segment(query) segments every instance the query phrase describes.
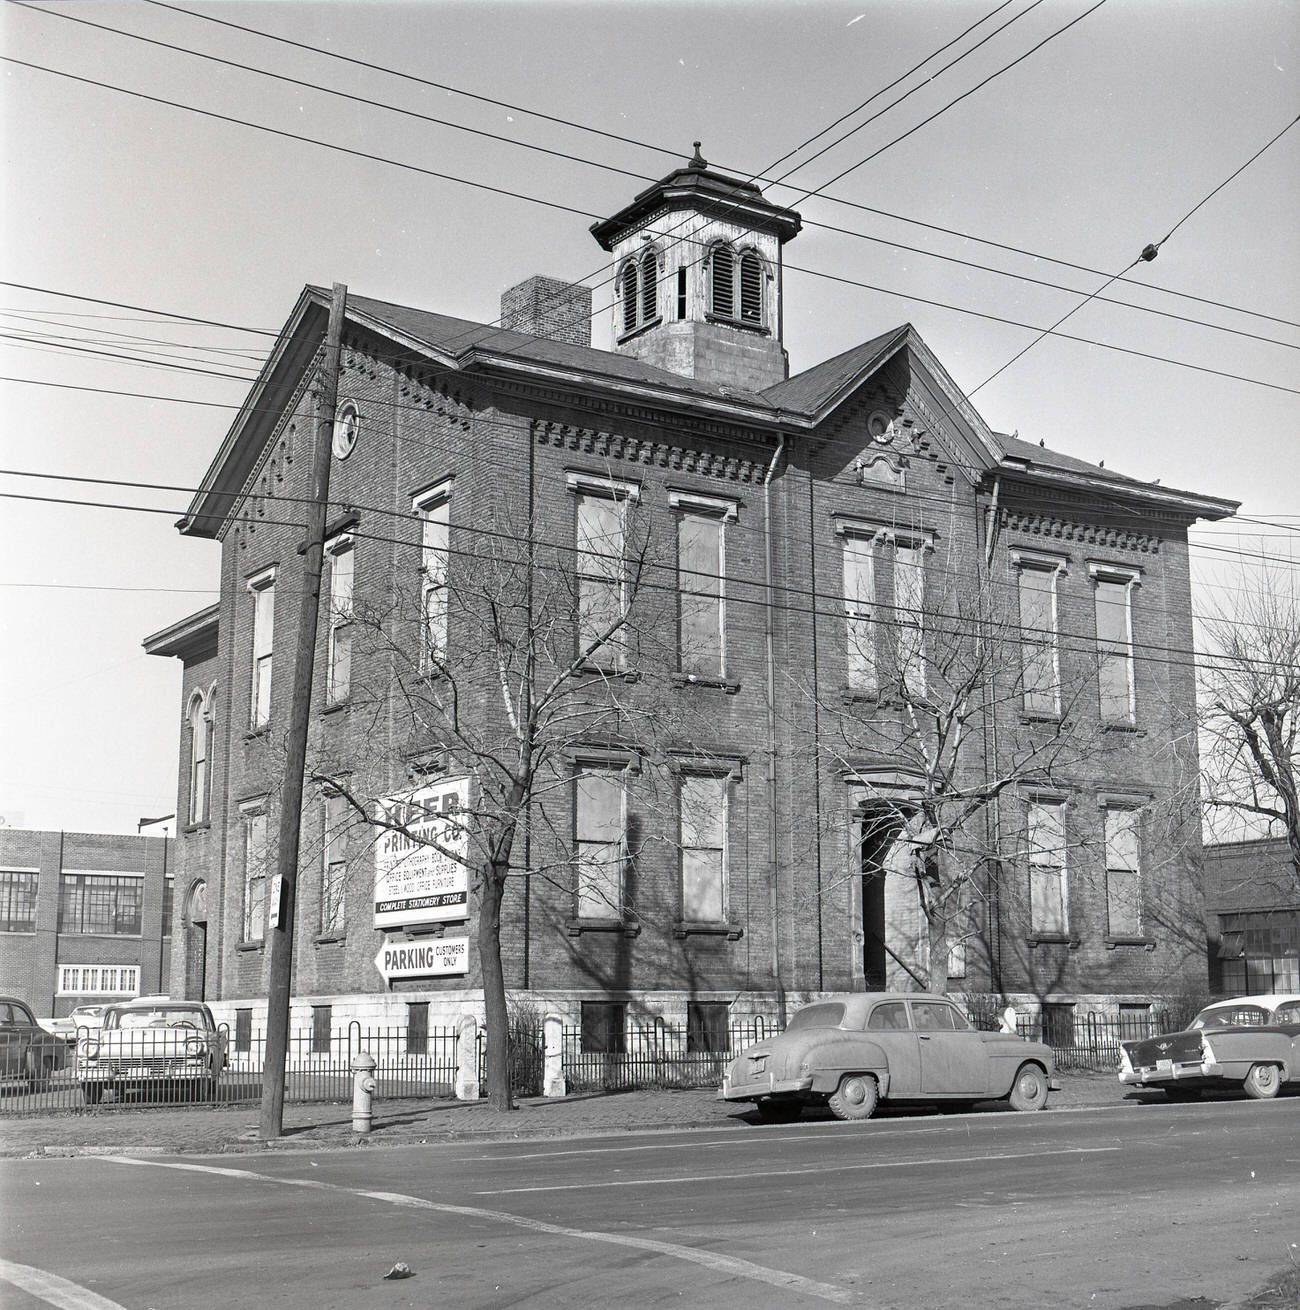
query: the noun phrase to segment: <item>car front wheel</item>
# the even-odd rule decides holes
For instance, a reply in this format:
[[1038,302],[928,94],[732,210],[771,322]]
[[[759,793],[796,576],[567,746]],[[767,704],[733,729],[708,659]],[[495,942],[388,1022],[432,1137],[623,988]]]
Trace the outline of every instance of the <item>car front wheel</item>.
[[1024,1065],[1018,1072],[1008,1100],[1013,1110],[1026,1112],[1041,1110],[1046,1106],[1049,1090],[1047,1079],[1042,1070],[1036,1065]]
[[829,1107],[835,1116],[843,1120],[865,1120],[871,1117],[878,1103],[878,1084],[872,1074],[844,1075],[837,1089],[829,1098]]
[[1278,1066],[1270,1064],[1256,1064],[1250,1069],[1243,1083],[1243,1089],[1248,1097],[1255,1099],[1270,1099],[1277,1096],[1281,1085],[1281,1078]]

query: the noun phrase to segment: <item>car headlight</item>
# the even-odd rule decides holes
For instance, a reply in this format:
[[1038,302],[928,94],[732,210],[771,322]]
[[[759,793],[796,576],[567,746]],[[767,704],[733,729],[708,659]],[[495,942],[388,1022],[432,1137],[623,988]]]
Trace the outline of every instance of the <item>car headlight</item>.
[[87,1039],[81,1044],[80,1053],[82,1058],[89,1062],[93,1062],[98,1059],[100,1051],[99,1042]]

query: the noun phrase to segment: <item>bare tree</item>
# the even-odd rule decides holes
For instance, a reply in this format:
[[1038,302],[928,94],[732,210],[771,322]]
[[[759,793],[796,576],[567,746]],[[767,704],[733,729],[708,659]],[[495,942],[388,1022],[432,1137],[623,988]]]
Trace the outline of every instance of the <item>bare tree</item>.
[[[383,598],[355,602],[346,616],[355,633],[350,702],[354,731],[346,757],[316,759],[312,778],[346,799],[358,820],[465,870],[473,903],[487,1027],[489,1100],[497,1110],[511,1110],[508,1009],[502,958],[502,903],[509,878],[521,871],[516,852],[529,822],[552,829],[568,855],[549,867],[533,861],[528,870],[587,900],[606,898],[610,917],[624,912],[617,877],[632,855],[624,833],[600,833],[574,851],[570,827],[553,816],[569,812],[575,750],[644,751],[664,728],[665,713],[649,668],[671,668],[674,662],[654,648],[655,633],[676,630],[659,613],[673,589],[646,583],[654,568],[648,523],[632,501],[613,492],[582,502],[575,545],[558,546],[556,525],[516,524],[502,511],[479,517],[464,549],[451,552],[446,538],[426,537],[417,568],[398,566]],[[432,778],[461,780],[448,809],[447,793],[431,808],[427,785]]]
[[1204,795],[1209,828],[1219,834],[1263,833],[1285,836],[1291,853],[1291,893],[1300,892],[1300,798],[1296,768],[1297,732],[1300,728],[1300,602],[1293,573],[1274,566],[1238,579],[1237,601],[1223,615],[1202,621],[1203,651],[1200,669],[1200,697]]
[[[918,985],[940,992],[948,987],[950,951],[960,951],[983,934],[984,907],[1011,870],[1037,858],[1052,860],[1065,834],[1006,824],[999,813],[1001,798],[1020,788],[1064,789],[1098,741],[1097,661],[1072,650],[1065,678],[1055,629],[1020,617],[990,583],[976,580],[922,596],[921,585],[901,577],[892,607],[847,605],[849,688],[842,696],[822,698],[822,713],[835,727],[823,740],[847,778],[863,777],[863,760],[893,761],[887,782],[863,779],[860,810],[864,851],[874,849],[883,874],[903,874],[914,885],[924,931],[916,965],[888,952]],[[861,875],[855,851],[846,873]]]

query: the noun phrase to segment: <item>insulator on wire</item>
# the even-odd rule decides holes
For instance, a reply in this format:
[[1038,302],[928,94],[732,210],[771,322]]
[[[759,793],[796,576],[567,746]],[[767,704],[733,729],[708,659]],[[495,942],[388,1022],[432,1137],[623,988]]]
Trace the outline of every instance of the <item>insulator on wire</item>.
[[1148,262],[1155,260],[1159,252],[1159,247],[1155,244],[1148,244],[1142,251],[1140,256],[1141,260]]

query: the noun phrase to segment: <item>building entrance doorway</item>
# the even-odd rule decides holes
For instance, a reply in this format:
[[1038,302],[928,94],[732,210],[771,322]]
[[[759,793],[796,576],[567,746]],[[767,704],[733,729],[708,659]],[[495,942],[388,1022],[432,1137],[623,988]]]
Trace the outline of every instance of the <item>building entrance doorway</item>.
[[860,832],[862,941],[862,964],[865,990],[918,990],[928,986],[928,940],[914,868],[914,848],[904,830],[909,815],[894,806],[868,807],[862,811]]
[[188,1000],[205,1000],[207,936],[206,882],[200,881],[194,885],[189,894],[184,922],[185,928],[184,997]]

